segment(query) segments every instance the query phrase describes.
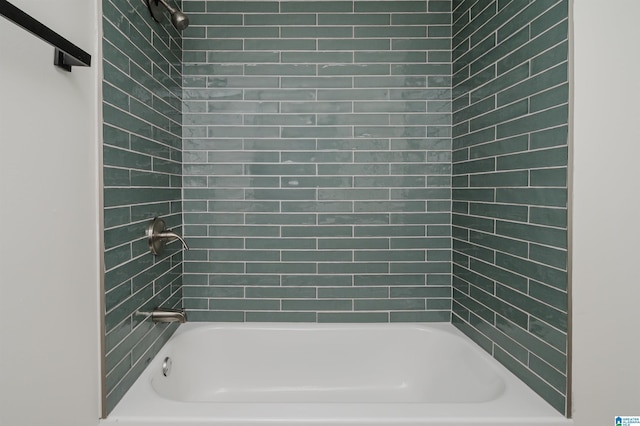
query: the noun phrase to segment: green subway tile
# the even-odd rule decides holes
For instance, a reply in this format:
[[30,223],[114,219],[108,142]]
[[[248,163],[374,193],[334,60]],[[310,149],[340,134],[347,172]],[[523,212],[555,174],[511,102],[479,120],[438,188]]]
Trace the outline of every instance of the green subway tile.
[[357,286],[425,286],[425,274],[386,274],[384,275],[356,275],[354,278],[354,285]]
[[278,78],[276,77],[249,77],[229,76],[221,77],[211,76],[207,78],[207,87],[225,87],[234,88],[238,87],[245,88],[265,88],[270,87],[277,88],[279,83]]
[[562,311],[566,312],[568,308],[568,294],[564,291],[559,291],[549,286],[533,281],[531,281],[529,285],[529,296],[552,306]]
[[[562,357],[562,353],[566,353],[567,343],[567,335],[561,332],[542,321],[532,317],[529,324],[529,332],[546,343],[558,350],[559,357]],[[560,363],[561,367],[555,367],[563,371],[565,367]],[[539,354],[541,352],[535,352]]]
[[209,236],[221,236],[232,237],[237,236],[256,237],[260,236],[269,237],[273,237],[279,235],[279,228],[275,226],[241,226],[235,225],[231,226],[221,225],[211,225],[208,229]]
[[257,13],[262,12],[268,13],[269,12],[279,12],[279,6],[278,2],[268,1],[240,1],[242,2],[234,1],[214,1],[210,0],[206,2],[206,8],[207,12],[221,12],[225,13],[232,12]]
[[370,226],[362,225],[364,226],[356,226],[354,230],[354,237],[416,237],[425,236],[425,231],[424,226],[417,226],[395,225],[382,226],[378,225]]
[[[454,263],[453,268],[455,280],[459,281],[462,280],[488,293],[493,293],[495,288],[495,284],[493,280],[483,276],[469,269],[460,266],[460,264]],[[469,304],[473,301],[469,301],[468,305]],[[469,293],[468,289],[466,292]]]
[[321,323],[385,323],[389,322],[389,314],[382,312],[360,312],[338,313],[332,313],[318,312],[318,322]]
[[469,148],[469,154],[470,158],[479,158],[488,157],[517,152],[526,151],[528,146],[529,139],[527,135],[524,135],[515,137],[476,146]]
[[386,214],[324,214],[318,215],[318,225],[339,225],[350,224],[354,225],[375,224],[389,224],[389,216]]
[[566,401],[564,396],[559,392],[554,389],[546,382],[541,379],[521,364],[512,358],[509,354],[498,347],[495,348],[494,356],[513,373],[517,376],[557,410],[561,412],[565,412],[565,405]]
[[371,125],[378,124],[382,122],[389,122],[389,115],[367,114],[323,114],[318,116],[318,125]]
[[[327,64],[325,65],[318,66],[318,75],[346,75],[350,76],[355,75],[390,75],[390,64],[365,64],[343,65],[337,65]],[[314,71],[315,73],[315,66]]]
[[306,224],[311,225],[316,224],[316,219],[315,215],[307,214],[275,214],[261,213],[259,214],[246,214],[245,219],[245,223],[249,225],[253,224],[278,225],[290,224],[293,225],[304,225]]
[[523,310],[533,316],[542,320],[564,332],[567,332],[567,314],[546,304],[540,302],[524,294],[519,293],[501,285],[497,285],[496,290],[496,296],[504,300],[508,300],[509,303]]
[[315,65],[301,64],[245,64],[244,69],[245,75],[274,75],[278,76],[299,75],[315,75],[316,71]]
[[282,309],[290,311],[352,311],[352,302],[349,300],[326,300],[282,300]]
[[403,312],[390,312],[390,322],[451,322],[451,314],[449,309],[445,310],[435,311],[425,311]]
[[[276,26],[295,25],[316,25],[316,16],[313,14],[303,14],[297,13],[293,14],[283,13],[272,14],[264,13],[259,14],[244,14],[244,25],[253,26],[259,26],[272,25]],[[246,44],[250,40],[245,40],[245,48],[251,50]],[[276,43],[283,40],[272,40]]]
[[526,312],[516,307],[510,303],[508,303],[493,295],[472,286],[470,289],[470,297],[491,309],[498,314],[508,318],[515,324],[521,327],[526,327],[528,315]]
[[496,129],[492,128],[485,129],[469,133],[463,136],[458,137],[454,138],[453,143],[453,149],[455,150],[472,146],[480,144],[484,142],[495,141],[495,130]]
[[386,50],[390,50],[390,41],[387,39],[363,38],[361,39],[319,39],[317,45],[317,49],[322,51],[331,50],[341,51],[346,50],[368,51],[369,50],[377,51]]
[[568,1],[566,0],[561,1],[555,6],[547,11],[539,17],[531,22],[531,30],[532,38],[542,33],[568,17]]
[[352,128],[344,126],[325,126],[321,127],[282,127],[280,137],[285,138],[345,138],[352,137]]
[[[267,50],[271,51],[276,50],[280,51],[291,50],[315,50],[316,43],[315,40],[293,39],[280,39],[276,40],[244,40],[244,50]],[[248,60],[245,62],[265,62],[267,61]],[[267,62],[275,62],[270,60]]]
[[[566,272],[530,261],[512,256],[502,253],[496,253],[496,265],[510,271],[514,271],[529,278],[533,279],[560,289],[566,289],[567,285],[567,276]],[[510,282],[500,281],[509,285]]]
[[351,238],[347,239],[339,238],[323,238],[318,240],[318,249],[389,249],[389,238]]
[[566,394],[567,384],[567,377],[562,373],[548,365],[548,364],[539,358],[532,354],[529,361],[529,365],[530,369],[541,377],[542,377],[557,390],[562,394]]
[[567,203],[567,190],[560,188],[496,188],[496,202],[516,204],[525,204],[538,206],[559,207],[566,207]]
[[426,3],[421,1],[367,1],[357,0],[354,4],[354,12],[426,12]]
[[420,262],[425,262],[425,254],[423,250],[415,250],[411,251],[405,250],[391,250],[387,251],[379,250],[364,251],[360,250],[355,252],[354,261],[389,261],[387,262],[395,261]]
[[244,286],[279,286],[279,276],[273,275],[249,275],[245,274],[239,275],[213,274],[209,276],[209,285],[217,286],[221,285]]
[[483,128],[496,125],[512,119],[526,115],[529,111],[528,100],[525,99],[502,108],[499,108],[481,116],[470,120],[470,131],[474,131]]
[[517,65],[543,52],[553,46],[567,39],[568,29],[568,21],[565,20],[548,31],[520,47],[514,49],[510,49],[510,53],[505,57],[498,61],[497,65],[499,74],[503,73]]
[[[281,107],[283,113],[338,113],[351,112],[351,102],[287,102],[285,101],[280,103]],[[315,142],[313,146],[315,149]]]
[[[426,60],[426,56],[424,52],[398,51],[393,51],[391,52],[356,52],[354,55],[354,63],[424,63]],[[425,87],[423,83],[420,87]]]
[[347,77],[281,77],[281,87],[284,88],[352,88],[352,79]]
[[369,262],[355,262],[345,263],[334,262],[330,263],[318,263],[318,273],[323,274],[327,274],[331,273],[338,274],[367,274],[372,273],[377,274],[389,272],[389,264],[380,262],[379,263]]
[[567,227],[567,213],[566,209],[550,209],[546,208],[530,207],[530,223],[565,228]]
[[[520,99],[526,98],[547,89],[561,84],[567,82],[568,74],[568,65],[564,63],[525,80],[497,94],[497,100],[498,106],[506,105]],[[542,103],[538,96],[532,96],[532,103]],[[564,103],[568,102],[568,93],[563,102],[558,103]],[[538,110],[543,108],[534,109],[532,105],[532,110]],[[546,96],[549,97],[548,93]]]
[[245,290],[246,292],[245,297],[253,299],[301,299],[310,298],[314,299],[316,296],[316,292],[315,288],[303,287],[249,287]]
[[529,252],[529,259],[557,268],[565,270],[567,269],[567,254],[566,250],[560,250],[549,247],[537,245],[537,244],[530,243]]
[[391,23],[395,26],[408,25],[406,26],[417,25],[441,25],[450,23],[451,15],[447,13],[393,13],[391,16]]
[[497,163],[499,171],[500,170],[526,169],[543,167],[566,166],[568,159],[568,152],[566,147],[560,147],[551,149],[527,152],[518,154],[506,155],[499,157]]
[[470,176],[470,187],[505,187],[524,186],[528,186],[529,182],[529,175],[527,171],[517,171],[515,172],[506,172],[490,173],[474,174]]
[[[289,52],[285,51],[281,53],[281,61],[283,64],[292,63],[300,64],[301,63],[318,64],[322,63],[335,64],[348,64],[353,63],[353,53],[349,52]],[[311,75],[315,74],[315,65],[306,65],[310,71],[303,74],[304,75]],[[386,71],[388,75],[388,65]],[[324,68],[327,66],[321,66]]]
[[209,252],[209,257],[217,262],[232,262],[253,261],[251,262],[260,261],[272,261],[276,262],[280,260],[279,252],[264,250],[266,251],[252,250],[228,250],[213,250]]
[[566,230],[554,228],[550,228],[541,226],[507,222],[497,221],[496,226],[496,233],[503,236],[510,237],[547,245],[558,248],[567,248],[567,234]]
[[[127,186],[131,186],[130,170],[126,169],[112,168],[105,165],[103,169],[103,182],[105,187]],[[107,148],[105,145],[105,149]]]
[[279,34],[279,28],[276,26],[267,27],[245,26],[238,26],[234,27],[228,26],[217,26],[208,28],[207,32],[208,38],[234,38],[249,39],[254,38],[258,39],[267,38],[272,38],[277,39]]
[[302,237],[352,237],[352,230],[350,226],[283,226],[281,230],[281,237],[293,237],[297,238]]
[[[391,64],[391,75],[442,75],[446,76],[451,74],[450,64]],[[442,91],[432,93],[442,93],[442,97],[430,97],[427,99],[443,99],[450,98],[450,90],[440,90]]]
[[279,238],[246,238],[245,245],[247,249],[263,249],[267,250],[294,249],[316,249],[316,243],[315,239],[309,238]]
[[[366,37],[374,38],[419,37],[426,37],[426,26],[363,26],[363,27],[354,27],[354,37],[359,38],[368,38]],[[392,15],[392,19],[394,19],[396,15]]]
[[335,202],[331,201],[325,202],[285,202],[287,201],[281,203],[282,207],[282,212],[352,212],[352,202],[344,201]]
[[567,61],[568,57],[568,41],[564,41],[556,46],[531,59],[531,73],[537,73],[546,69],[551,68],[563,62]]
[[334,275],[330,274],[326,275],[314,275],[282,275],[282,286],[308,286],[315,287],[338,286],[352,286],[352,280],[351,276],[343,275]]
[[[479,83],[478,87],[470,92],[471,102],[475,102],[493,95],[513,85],[526,79],[529,75],[529,69],[528,64],[523,64],[520,66],[516,67],[494,79],[495,75],[495,67],[491,67],[468,80],[463,88],[468,84]],[[486,84],[482,81],[477,81],[479,76],[483,76],[485,73],[487,78],[493,80]]]
[[519,221],[524,222],[528,219],[528,206],[520,206],[500,204],[482,203],[470,203],[469,208],[469,214],[476,216],[488,217],[493,218]]
[[230,310],[234,311],[239,310],[249,311],[262,310],[279,310],[280,306],[280,302],[277,300],[251,299],[238,299],[216,298],[212,298],[209,305],[214,307],[218,310]]
[[282,261],[289,262],[323,262],[346,261],[351,261],[352,257],[350,252],[338,251],[297,251],[293,252],[289,251],[282,251]]
[[316,322],[316,312],[246,312],[245,316],[247,322]]
[[[319,38],[344,38],[351,37],[354,31],[349,27],[328,26],[324,27],[313,26],[301,27],[285,27],[281,27],[281,38],[293,38],[297,39],[310,38],[314,39]],[[283,62],[292,62],[289,60],[285,61],[283,56]]]
[[183,288],[183,296],[186,298],[195,298],[202,297],[206,298],[215,297],[222,297],[241,298],[244,294],[244,289],[240,287],[228,286],[230,287],[218,286],[189,286],[185,285]]
[[349,26],[360,25],[390,25],[390,14],[374,13],[339,14],[328,14],[318,13],[318,25],[345,25]]
[[243,40],[236,40],[214,39],[213,38],[207,39],[205,38],[201,39],[187,38],[183,40],[183,48],[186,50],[213,50],[217,51],[226,50],[243,50]]
[[244,312],[234,311],[210,311],[188,310],[189,321],[222,322],[244,322]]
[[[404,38],[402,39],[392,39],[392,50],[399,50],[403,51],[408,50],[422,50],[426,51],[441,50],[450,50],[450,39],[421,38]],[[435,27],[429,27],[429,31]],[[441,62],[451,62],[449,60]]]
[[530,102],[531,112],[539,111],[548,108],[563,104],[568,103],[569,99],[569,87],[568,82],[562,85],[548,90],[531,97]]
[[330,1],[314,2],[310,3],[305,1],[283,1],[280,6],[281,12],[292,12],[296,13],[305,12],[312,12],[316,13],[321,12],[353,12],[353,3],[349,1]]
[[471,174],[487,172],[492,172],[496,170],[495,165],[495,158],[486,158],[488,159],[483,159],[460,162],[453,165],[453,175],[467,174]]
[[426,301],[423,299],[388,299],[360,299],[354,300],[354,311],[380,311],[403,310],[401,311],[410,310],[426,310]]
[[492,340],[497,345],[507,351],[521,362],[525,363],[528,361],[529,355],[527,350],[509,337],[493,326],[493,322],[488,322],[475,315],[472,311],[470,314],[470,324]]
[[537,149],[550,147],[567,144],[568,130],[566,123],[563,124],[566,124],[559,127],[549,129],[545,129],[531,134],[530,139],[531,149]]
[[380,287],[327,287],[318,289],[318,299],[349,299],[378,298],[386,298],[389,294],[388,289]]
[[495,226],[493,220],[479,217],[454,214],[452,216],[452,224],[455,226],[473,229],[486,232],[493,232]]

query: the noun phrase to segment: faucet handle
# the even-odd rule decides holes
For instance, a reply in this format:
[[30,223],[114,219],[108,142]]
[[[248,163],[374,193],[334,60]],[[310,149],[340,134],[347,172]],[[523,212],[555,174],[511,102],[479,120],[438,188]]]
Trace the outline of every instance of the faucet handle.
[[148,243],[150,251],[154,255],[160,254],[166,243],[171,240],[176,239],[180,240],[185,250],[189,250],[189,247],[184,239],[174,232],[167,229],[163,219],[155,217],[150,223],[146,231],[146,235],[148,239]]

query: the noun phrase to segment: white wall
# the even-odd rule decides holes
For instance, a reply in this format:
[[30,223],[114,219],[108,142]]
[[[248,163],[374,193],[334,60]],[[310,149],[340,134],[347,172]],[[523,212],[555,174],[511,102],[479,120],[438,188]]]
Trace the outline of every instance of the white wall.
[[99,415],[99,324],[98,317],[99,273],[98,206],[97,77],[97,2],[84,0],[43,1],[39,0],[10,0],[18,6],[93,55],[94,66],[90,68],[74,68],[71,74],[53,67],[53,48],[4,19],[0,18],[0,346],[0,426],[89,426],[97,424]]
[[578,426],[613,425],[615,415],[640,416],[640,103],[640,0],[605,2],[598,0],[575,0],[574,9],[575,108],[574,113],[574,157],[573,320],[574,341],[573,352],[574,419]]

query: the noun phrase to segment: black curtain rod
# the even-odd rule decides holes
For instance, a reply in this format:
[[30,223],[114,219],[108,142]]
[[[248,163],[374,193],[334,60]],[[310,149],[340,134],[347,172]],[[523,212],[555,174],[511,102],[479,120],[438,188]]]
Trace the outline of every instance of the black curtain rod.
[[0,14],[17,25],[53,46],[55,48],[54,65],[58,66],[70,72],[72,66],[91,66],[91,55],[80,48],[49,28],[20,9],[5,0],[0,0]]

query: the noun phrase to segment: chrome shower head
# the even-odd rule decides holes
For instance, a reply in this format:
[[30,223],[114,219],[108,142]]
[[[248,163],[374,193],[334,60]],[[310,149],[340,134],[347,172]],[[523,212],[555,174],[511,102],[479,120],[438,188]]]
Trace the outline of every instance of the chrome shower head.
[[189,17],[179,10],[173,7],[165,0],[145,0],[153,19],[157,22],[161,22],[163,17],[163,10],[162,6],[170,13],[172,25],[178,30],[181,31],[187,28],[189,24]]

